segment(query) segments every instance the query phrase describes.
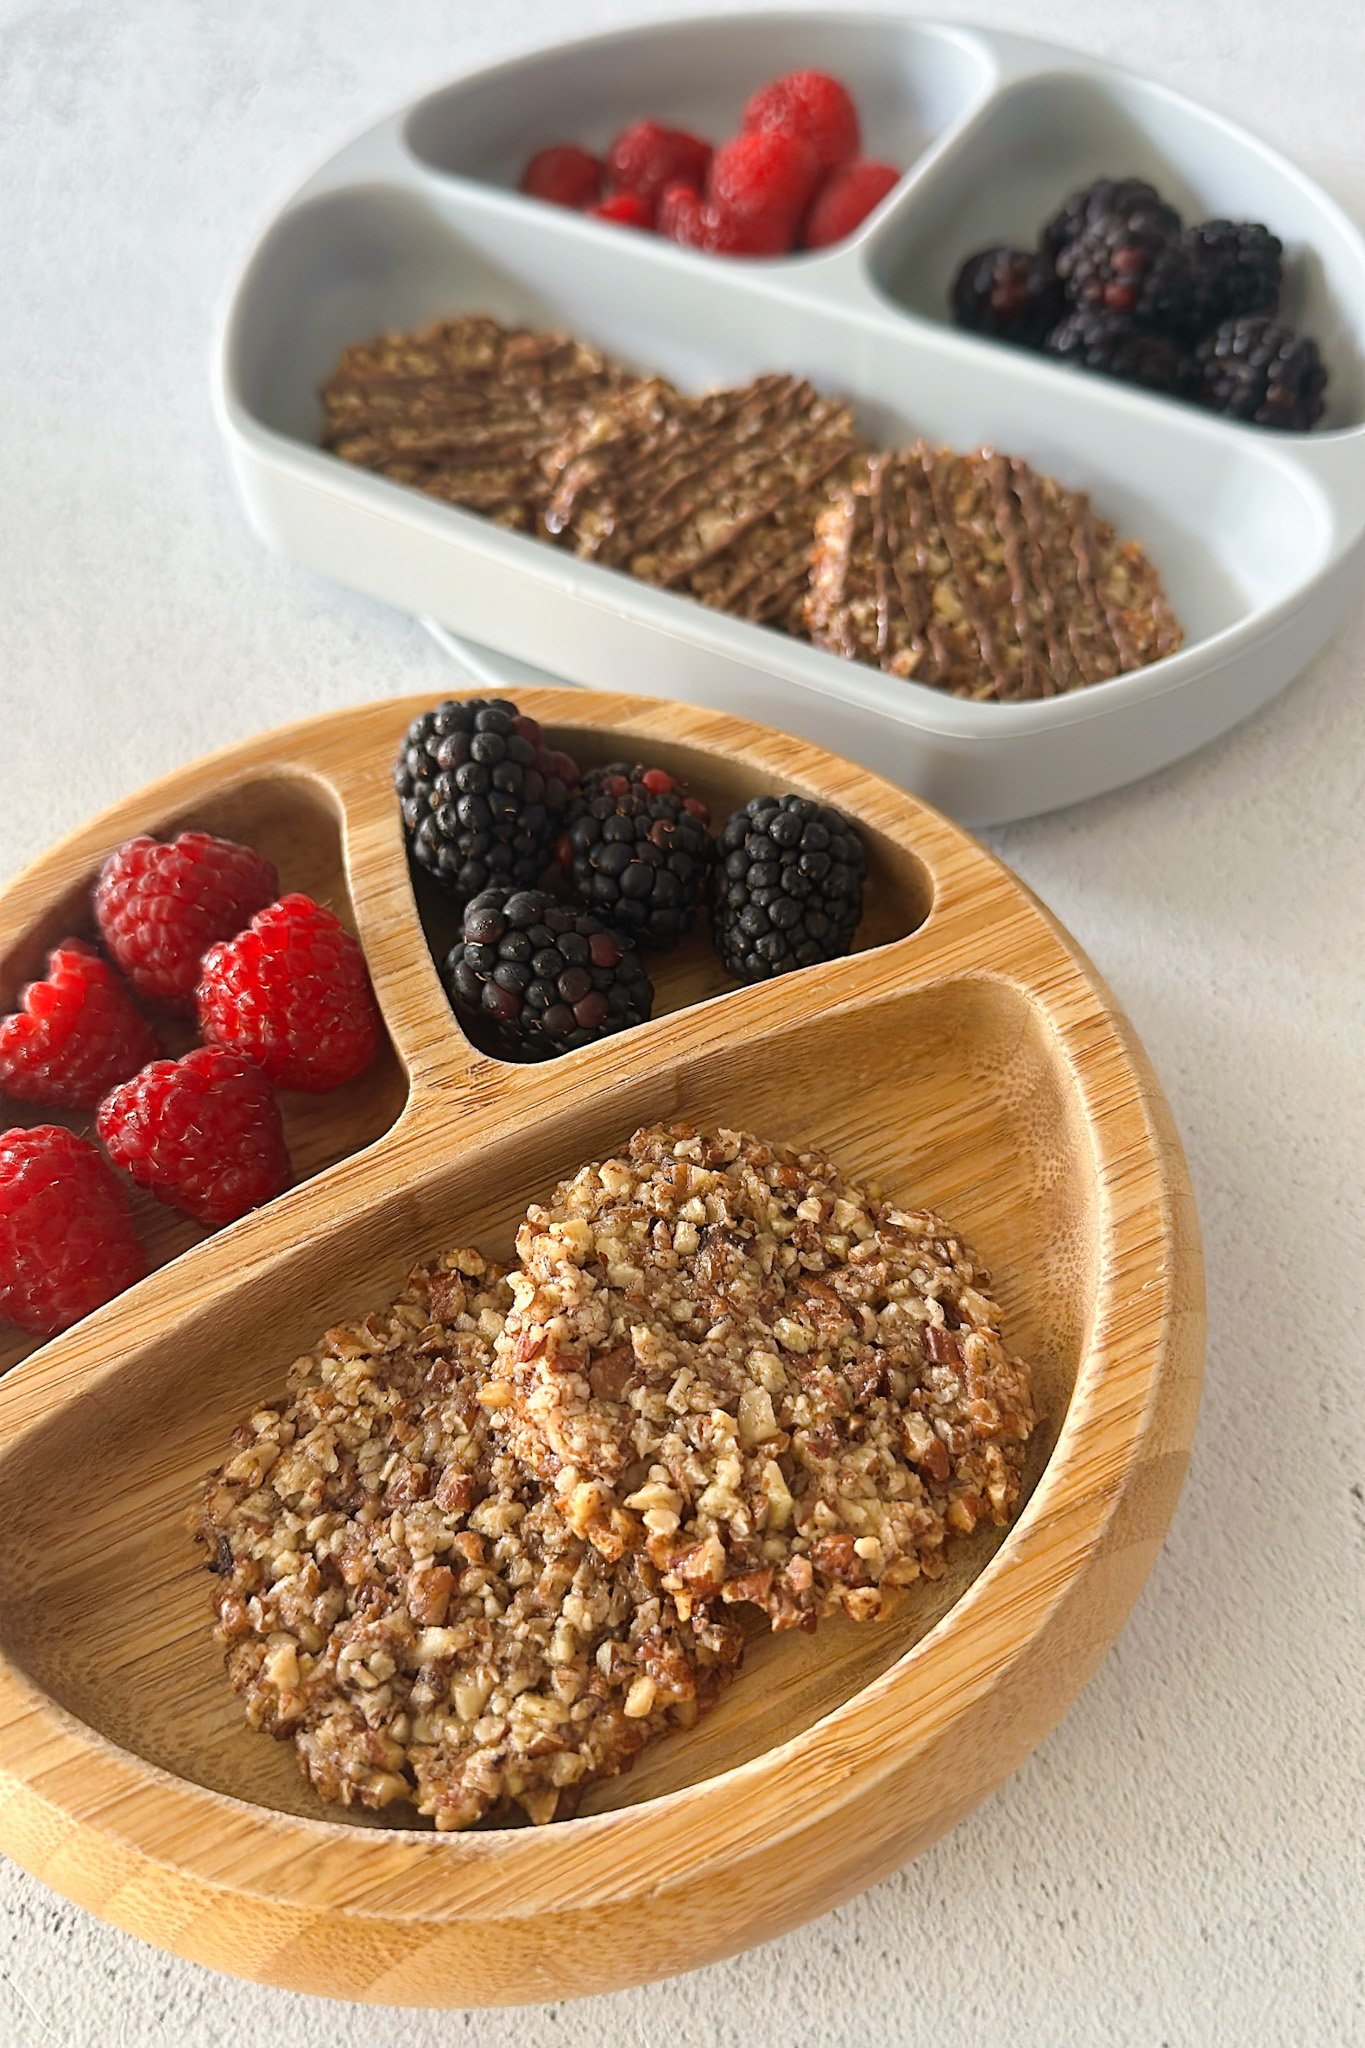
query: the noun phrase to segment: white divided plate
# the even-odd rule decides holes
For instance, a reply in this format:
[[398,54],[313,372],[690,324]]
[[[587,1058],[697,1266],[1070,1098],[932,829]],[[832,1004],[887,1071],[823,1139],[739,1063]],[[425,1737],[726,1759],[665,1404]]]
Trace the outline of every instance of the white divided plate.
[[[1115,787],[1176,759],[1259,708],[1302,667],[1345,615],[1365,550],[1365,242],[1335,206],[1290,165],[1223,119],[1149,82],[1038,41],[881,14],[746,14],[650,25],[540,52],[459,80],[382,121],[319,170],[264,234],[233,293],[217,365],[219,415],[251,516],[262,535],[302,563],[562,678],[720,707],[816,740],[893,777],[967,823],[1004,822]],[[893,443],[924,435],[965,449],[988,441],[1091,493],[1099,513],[1150,548],[1188,633],[1183,651],[1149,668],[1055,700],[1005,705],[959,701],[649,587],[348,465],[320,450],[319,384],[345,345],[381,330],[470,311],[568,330],[693,389],[783,369],[852,399],[866,430]],[[1149,175],[1189,217],[1263,219],[1287,245],[1287,319],[1319,338],[1331,369],[1328,418],[1309,436],[1247,427],[951,328],[945,291],[960,259],[984,243],[1029,241],[1065,193],[1103,173]],[[522,197],[514,182],[533,148],[569,137],[600,149],[626,120],[644,112],[719,137],[733,130],[747,92],[773,73],[811,65],[844,77],[863,112],[866,152],[905,165],[902,181],[853,237],[829,252],[765,261],[723,260]]]

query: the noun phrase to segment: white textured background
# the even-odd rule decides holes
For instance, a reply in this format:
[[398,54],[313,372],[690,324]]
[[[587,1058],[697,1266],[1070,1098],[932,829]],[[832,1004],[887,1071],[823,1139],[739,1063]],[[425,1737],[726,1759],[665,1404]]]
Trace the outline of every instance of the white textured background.
[[[657,2044],[1154,2044],[1338,2044],[1365,2041],[1362,1551],[1365,1547],[1361,1192],[1365,1139],[1365,709],[1359,612],[1331,650],[1261,719],[1156,781],[995,836],[995,843],[1078,936],[1126,1003],[1169,1092],[1191,1156],[1206,1242],[1212,1335],[1206,1401],[1188,1489],[1169,1543],[1126,1634],[1064,1724],[996,1798],[907,1872],[785,1940],[693,1978],[603,2000],[507,2014],[398,2014],[332,2006],[228,1981],[135,1944],[0,1862],[0,2043],[5,2048],[317,2048]],[[287,718],[400,689],[439,693],[452,671],[417,626],[268,557],[238,516],[210,418],[206,369],[215,305],[255,228],[316,160],[371,117],[444,74],[535,41],[628,18],[615,0],[238,0],[217,9],[188,0],[0,0],[0,879],[94,809],[191,756]],[[937,7],[1057,36],[1147,71],[1247,122],[1365,219],[1365,18],[1351,0],[1033,0],[1026,6]]]

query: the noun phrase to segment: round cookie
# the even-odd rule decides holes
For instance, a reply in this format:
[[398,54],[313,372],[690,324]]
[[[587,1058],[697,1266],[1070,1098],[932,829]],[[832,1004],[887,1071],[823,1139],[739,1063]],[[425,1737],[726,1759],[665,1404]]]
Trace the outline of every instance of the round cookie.
[[439,1829],[461,1828],[519,1806],[536,1822],[566,1816],[591,1780],[621,1772],[656,1734],[695,1719],[738,1660],[742,1636],[732,1620],[679,1616],[644,1555],[611,1563],[573,1532],[490,1427],[489,1368],[510,1295],[500,1268],[463,1249],[415,1273],[389,1309],[328,1333],[318,1352],[295,1363],[284,1403],[257,1412],[235,1432],[231,1457],[208,1483],[193,1522],[218,1575],[216,1632],[251,1724],[294,1743],[303,1772],[323,1798],[377,1809],[408,1800]]
[[775,1627],[809,1626],[838,1606],[858,1620],[881,1614],[899,1587],[942,1572],[945,1543],[985,1522],[1004,1525],[1017,1505],[1025,1446],[1035,1419],[1027,1367],[1005,1350],[986,1279],[960,1241],[929,1211],[905,1212],[846,1180],[829,1159],[726,1130],[707,1135],[681,1125],[637,1132],[624,1156],[586,1167],[522,1226],[510,1313],[496,1347],[505,1379],[498,1421],[519,1456],[550,1486],[568,1525],[613,1559],[642,1548],[684,1616],[713,1600],[756,1603]]

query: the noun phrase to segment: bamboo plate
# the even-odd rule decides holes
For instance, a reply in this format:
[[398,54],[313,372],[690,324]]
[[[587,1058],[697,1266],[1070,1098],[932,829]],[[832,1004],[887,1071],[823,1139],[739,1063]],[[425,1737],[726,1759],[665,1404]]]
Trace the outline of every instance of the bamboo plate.
[[[543,1067],[515,1067],[478,1053],[452,1024],[408,877],[388,766],[417,701],[386,702],[286,729],[189,768],[109,812],[26,872],[0,900],[0,995],[7,997],[81,913],[102,853],[128,834],[191,822],[243,835],[277,859],[285,886],[314,890],[352,918],[367,951],[392,1043],[363,1084],[287,1112],[302,1183],[268,1207],[202,1243],[160,1214],[159,1270],[0,1380],[0,1845],[35,1874],[116,1924],[195,1960],[282,1986],[401,2005],[476,2005],[591,1993],[685,1970],[775,1934],[883,1876],[951,1826],[1015,1767],[1057,1719],[1113,1639],[1153,1561],[1180,1487],[1194,1424],[1203,1356],[1201,1259],[1190,1190],[1170,1116],[1140,1048],[1096,974],[1027,891],[966,835],[884,781],[812,746],[714,712],[614,695],[545,689],[520,701],[589,762],[639,750],[688,776],[721,811],[761,788],[793,788],[837,802],[857,818],[871,846],[870,911],[853,957],[760,987],[725,994],[704,939],[669,968],[653,1023]],[[525,1203],[644,1122],[680,1115],[828,1145],[847,1166],[946,1213],[992,1267],[1011,1339],[1033,1361],[1046,1419],[1035,1440],[1028,1504],[1011,1533],[964,1545],[949,1576],[884,1623],[754,1640],[742,1678],[698,1730],[668,1739],[561,1826],[443,1836],[325,1810],[297,1776],[289,1750],[247,1730],[208,1634],[208,1582],[183,1532],[183,1504],[238,1420],[272,1392],[322,1328],[388,1297],[411,1262],[457,1240],[505,1251]]]

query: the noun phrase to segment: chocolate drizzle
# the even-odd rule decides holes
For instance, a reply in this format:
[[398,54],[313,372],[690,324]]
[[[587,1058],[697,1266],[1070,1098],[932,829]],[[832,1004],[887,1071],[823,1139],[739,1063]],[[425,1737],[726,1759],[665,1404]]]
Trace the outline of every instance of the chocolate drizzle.
[[506,328],[487,316],[471,316],[420,328],[410,335],[390,334],[347,350],[320,393],[327,421],[324,444],[344,459],[521,529],[534,529],[548,492],[544,459],[579,413],[631,381],[600,353],[561,334]]
[[869,454],[848,407],[793,375],[766,374],[741,387],[685,397],[664,379],[634,377],[595,349],[563,334],[511,328],[474,314],[348,348],[322,388],[326,446],[346,460],[747,620],[775,625],[848,657],[971,699],[1030,700],[1078,689],[1174,652],[1183,639],[1154,567],[1136,543],[1120,544],[1083,495],[990,448],[962,457],[922,442],[902,451]]
[[550,460],[554,484],[546,514],[546,528],[581,554],[620,567],[661,587],[687,590],[710,605],[752,620],[797,624],[807,585],[809,556],[816,517],[838,485],[846,481],[861,443],[848,409],[793,377],[775,375],[689,400],[658,384],[646,385],[580,425]]
[[1118,545],[1111,527],[1095,519],[1087,498],[988,448],[966,457],[920,443],[906,451],[864,458],[856,480],[820,517],[805,618],[816,644],[963,696],[1019,701],[1057,694],[1123,672],[1175,650],[1182,638],[1152,565],[1134,544]]

